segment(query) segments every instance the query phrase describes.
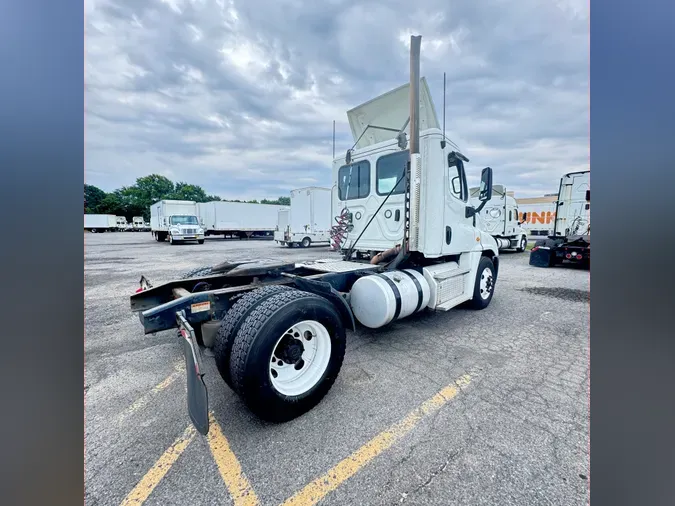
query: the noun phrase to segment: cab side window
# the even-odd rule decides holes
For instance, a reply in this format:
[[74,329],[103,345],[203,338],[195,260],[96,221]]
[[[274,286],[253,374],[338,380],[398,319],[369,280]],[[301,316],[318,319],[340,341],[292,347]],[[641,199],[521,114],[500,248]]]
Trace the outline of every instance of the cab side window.
[[338,196],[341,201],[365,198],[370,194],[370,164],[366,159],[349,165],[342,166],[338,172]]
[[468,199],[468,193],[466,180],[463,165],[459,164],[456,167],[447,167],[449,193],[454,197],[466,203]]

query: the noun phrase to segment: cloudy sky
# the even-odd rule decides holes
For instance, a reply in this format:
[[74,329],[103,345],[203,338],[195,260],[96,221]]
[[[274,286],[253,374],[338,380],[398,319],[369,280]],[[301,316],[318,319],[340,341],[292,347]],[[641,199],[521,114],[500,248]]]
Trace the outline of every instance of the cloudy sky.
[[202,186],[208,193],[227,198],[261,198],[287,195],[291,189],[309,185],[331,186],[332,120],[336,120],[336,154],[353,145],[345,111],[373,97],[408,82],[409,36],[422,34],[421,74],[426,77],[441,118],[443,72],[447,73],[447,132],[471,160],[468,167],[474,183],[481,168],[489,165],[495,170],[495,183],[505,184],[519,196],[534,196],[556,191],[561,174],[589,167],[589,17],[587,0],[428,0],[404,1],[300,0],[85,0],[86,167],[84,180],[107,191],[133,184],[136,178],[153,173]]

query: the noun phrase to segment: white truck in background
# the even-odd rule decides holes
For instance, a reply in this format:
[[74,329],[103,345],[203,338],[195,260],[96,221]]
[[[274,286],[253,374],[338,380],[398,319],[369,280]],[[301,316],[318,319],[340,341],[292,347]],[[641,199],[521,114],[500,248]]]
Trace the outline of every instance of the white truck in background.
[[94,233],[113,231],[117,230],[117,221],[115,215],[99,214],[84,214],[84,230]]
[[[519,252],[525,252],[527,245],[527,232],[521,225],[527,218],[527,212],[523,217],[522,222],[519,218],[518,204],[512,193],[507,191],[503,185],[493,185],[493,192],[491,200],[477,217],[477,227],[493,236],[500,250],[513,249]],[[476,206],[479,205],[478,195],[480,188],[470,188],[471,202]]]
[[143,217],[136,216],[132,218],[132,230],[137,232],[140,231],[146,231],[150,229],[147,227]]
[[529,264],[539,267],[549,267],[562,264],[566,262],[578,264],[585,268],[590,268],[590,171],[580,171],[566,174],[561,179],[555,211],[555,222],[553,233],[546,239],[538,240],[533,247],[530,255]]
[[539,197],[520,197],[516,199],[521,217],[522,227],[529,236],[547,236],[552,233],[554,226],[557,194],[549,194]]
[[243,238],[249,238],[253,236],[270,237],[274,234],[278,218],[278,211],[288,207],[276,205],[220,201],[209,202],[196,204],[196,213],[205,231],[205,235],[219,235]]
[[122,216],[116,216],[116,227],[118,231],[127,231],[129,227],[126,217]]
[[275,228],[274,237],[275,241],[279,242],[283,239],[285,231],[289,224],[290,220],[290,209],[285,208],[278,211],[277,220],[277,224]]
[[329,244],[332,215],[331,188],[306,187],[291,191],[289,222],[287,226],[275,232],[275,240],[283,246],[292,247],[296,245],[306,248],[313,244]]
[[168,239],[171,245],[188,241],[196,241],[200,244],[204,244],[204,230],[200,224],[196,210],[196,203],[192,201],[170,200],[161,200],[151,206],[151,231],[154,237],[158,242],[162,242]]

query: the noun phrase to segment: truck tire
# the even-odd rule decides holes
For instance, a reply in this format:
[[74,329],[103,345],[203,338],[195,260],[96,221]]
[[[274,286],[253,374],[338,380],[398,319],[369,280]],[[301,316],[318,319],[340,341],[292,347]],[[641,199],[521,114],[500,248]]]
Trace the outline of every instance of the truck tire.
[[311,239],[308,237],[304,237],[301,242],[301,246],[304,248],[306,248],[310,247],[311,243]]
[[490,303],[493,295],[496,282],[496,278],[494,264],[489,257],[483,256],[479,262],[476,277],[473,297],[469,302],[469,306],[474,309],[479,310],[485,309]]
[[234,340],[230,362],[230,372],[234,388],[251,411],[261,419],[273,422],[285,422],[300,416],[317,405],[330,389],[338,375],[344,358],[346,340],[345,331],[340,315],[331,302],[319,296],[293,289],[272,296],[259,303],[245,319]]
[[198,240],[198,244],[204,244],[205,240],[204,242],[204,239],[200,240]]
[[284,285],[273,285],[251,291],[244,294],[232,306],[227,312],[219,328],[215,339],[214,350],[215,359],[218,370],[222,378],[229,387],[233,389],[230,372],[230,359],[233,341],[245,319],[257,305],[265,299],[282,292],[292,289]]
[[517,248],[517,252],[523,252],[526,250],[527,246],[527,237],[524,235],[523,235],[519,242],[519,244]]
[[212,273],[212,268],[209,266],[202,266],[188,271],[181,275],[180,279],[187,279],[205,276]]

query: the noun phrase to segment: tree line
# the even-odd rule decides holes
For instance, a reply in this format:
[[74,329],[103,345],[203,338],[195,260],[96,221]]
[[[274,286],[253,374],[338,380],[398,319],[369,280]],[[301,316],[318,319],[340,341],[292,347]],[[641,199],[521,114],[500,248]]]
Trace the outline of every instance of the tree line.
[[174,183],[164,176],[154,174],[138,178],[134,185],[118,189],[111,192],[106,192],[93,185],[84,184],[84,214],[112,214],[118,216],[124,216],[129,221],[135,216],[143,216],[147,222],[150,217],[150,206],[158,201],[167,199],[176,200],[188,200],[198,202],[221,201],[254,203],[280,205],[290,205],[290,197],[280,197],[276,200],[226,200],[214,195],[207,195],[201,186],[180,182]]

